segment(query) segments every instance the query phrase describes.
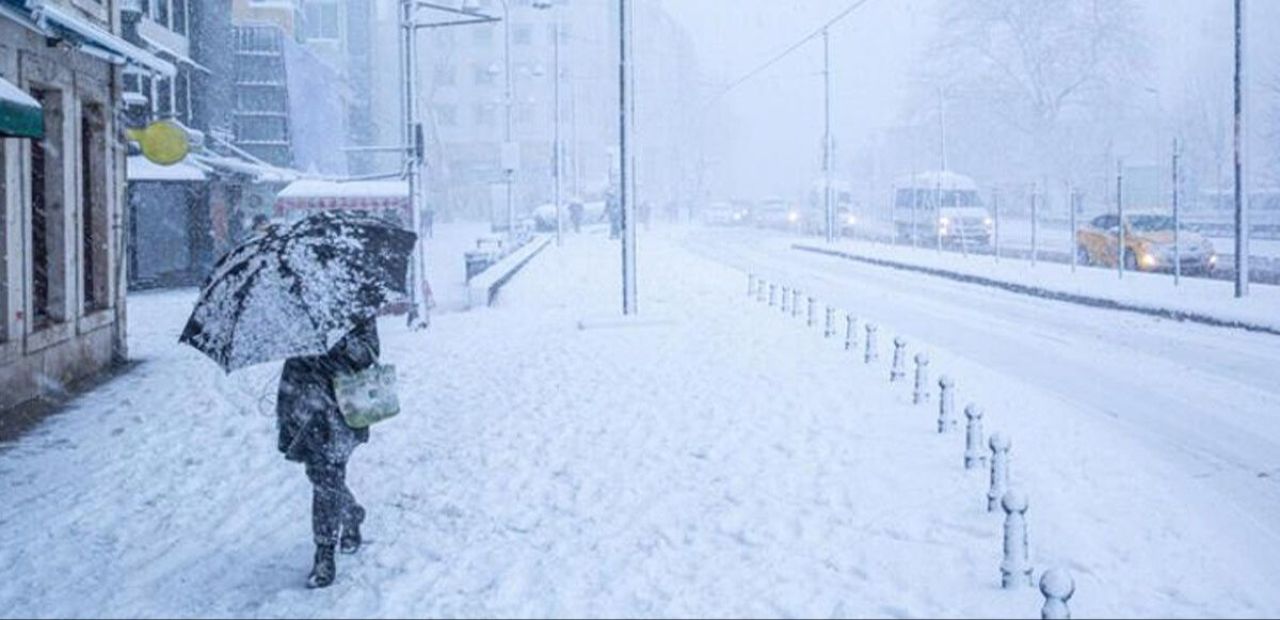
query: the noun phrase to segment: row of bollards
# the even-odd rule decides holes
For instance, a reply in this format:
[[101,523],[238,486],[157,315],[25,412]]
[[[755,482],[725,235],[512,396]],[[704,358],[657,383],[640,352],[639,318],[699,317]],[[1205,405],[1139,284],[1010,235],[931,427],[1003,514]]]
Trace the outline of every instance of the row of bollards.
[[[1005,516],[1003,528],[1003,554],[1000,566],[1002,589],[1013,589],[1033,586],[1033,567],[1031,563],[1026,515],[1029,508],[1029,499],[1024,493],[1010,485],[1010,450],[1013,442],[1004,434],[994,433],[984,445],[984,411],[977,403],[968,403],[963,411],[966,421],[963,463],[966,470],[988,470],[990,475],[986,501],[989,514],[1001,509]],[[753,274],[748,274],[748,295],[772,307],[779,304],[784,315],[789,312],[793,318],[800,316],[802,298],[806,300],[806,324],[810,329],[817,326],[817,300],[812,296],[804,296],[798,288],[769,283]],[[915,362],[912,403],[917,406],[931,402],[930,379],[930,359],[926,352],[919,352],[909,359],[907,339],[900,336],[893,339],[894,350],[889,373],[890,384],[906,381],[908,359]],[[1040,614],[1045,619],[1070,619],[1068,603],[1075,591],[1074,579],[1066,570],[1054,569],[1042,574],[1039,587],[1046,600]],[[878,326],[870,321],[861,325],[866,338],[859,344],[859,319],[851,313],[845,315],[844,349],[852,353],[862,344],[864,363],[869,365],[879,361]],[[937,432],[945,435],[958,431],[959,421],[955,410],[956,382],[950,375],[939,376]],[[837,308],[826,306],[823,335],[827,340],[836,337]],[[781,304],[775,296],[781,292]]]

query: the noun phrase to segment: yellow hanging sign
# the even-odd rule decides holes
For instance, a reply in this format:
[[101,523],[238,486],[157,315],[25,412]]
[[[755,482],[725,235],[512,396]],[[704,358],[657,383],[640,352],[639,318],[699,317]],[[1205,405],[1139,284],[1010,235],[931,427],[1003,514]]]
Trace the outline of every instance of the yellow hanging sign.
[[190,140],[186,131],[175,123],[168,121],[157,121],[142,129],[129,129],[128,134],[131,139],[139,143],[143,154],[148,160],[162,166],[171,166],[183,160],[190,151]]

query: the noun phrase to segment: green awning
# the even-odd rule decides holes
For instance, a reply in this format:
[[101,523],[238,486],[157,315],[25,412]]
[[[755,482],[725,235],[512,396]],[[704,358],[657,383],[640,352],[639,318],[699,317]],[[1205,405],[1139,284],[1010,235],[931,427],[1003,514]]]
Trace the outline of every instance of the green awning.
[[0,77],[0,137],[11,137],[40,139],[44,138],[44,115],[42,107],[36,100],[5,79]]

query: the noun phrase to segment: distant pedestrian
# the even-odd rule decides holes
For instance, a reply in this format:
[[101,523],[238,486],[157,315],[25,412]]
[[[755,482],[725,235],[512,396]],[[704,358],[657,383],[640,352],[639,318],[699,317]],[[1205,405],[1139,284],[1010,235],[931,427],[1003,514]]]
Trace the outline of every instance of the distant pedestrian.
[[325,355],[289,358],[285,363],[281,378],[277,402],[279,449],[289,461],[304,463],[307,476],[313,486],[312,527],[316,548],[313,569],[307,581],[308,588],[324,588],[332,584],[336,575],[335,548],[348,555],[358,551],[363,541],[360,528],[367,514],[346,485],[346,465],[355,447],[369,440],[369,429],[354,429],[347,425],[337,403],[333,379],[340,374],[352,374],[366,370],[378,361],[380,346],[375,318],[360,323]]
[[569,204],[570,217],[574,232],[576,234],[581,232],[581,226],[584,213],[584,208],[581,202],[575,201]]
[[621,206],[616,194],[610,193],[606,201],[607,214],[610,221],[610,239],[621,239],[622,218]]
[[266,231],[266,229],[270,226],[271,222],[269,217],[263,214],[257,214],[253,216],[252,225],[253,234],[260,234]]

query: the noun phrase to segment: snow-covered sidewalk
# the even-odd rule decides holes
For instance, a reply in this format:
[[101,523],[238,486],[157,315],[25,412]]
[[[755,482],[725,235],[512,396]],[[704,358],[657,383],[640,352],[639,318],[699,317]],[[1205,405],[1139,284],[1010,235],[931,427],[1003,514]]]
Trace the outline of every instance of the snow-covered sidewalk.
[[[746,299],[746,276],[697,256],[658,236],[645,238],[640,285],[645,323],[617,326],[617,246],[588,234],[538,258],[490,310],[437,316],[430,333],[409,333],[394,321],[383,322],[384,360],[400,366],[405,413],[381,427],[352,460],[351,486],[370,511],[367,547],[357,556],[340,558],[338,583],[326,592],[301,587],[310,560],[309,489],[301,470],[276,454],[271,402],[278,365],[229,376],[175,341],[194,294],[149,294],[130,299],[135,353],[145,361],[135,372],[88,395],[0,457],[0,616],[876,616],[1035,617],[1041,600],[1035,590],[999,591],[1001,518],[985,513],[985,473],[962,470],[963,435],[936,435],[936,408],[911,406],[907,384],[888,385],[888,351],[871,367],[795,319]],[[1113,426],[1074,415],[1069,404],[935,349],[933,373],[953,373],[960,386],[958,405],[977,398],[988,410],[987,428],[1014,436],[1014,480],[1031,494],[1032,560],[1036,567],[1069,566],[1081,585],[1073,607],[1077,616],[1261,616],[1280,610],[1273,560],[1254,556],[1234,525],[1251,516],[1217,513],[1212,490],[1176,475]]]

